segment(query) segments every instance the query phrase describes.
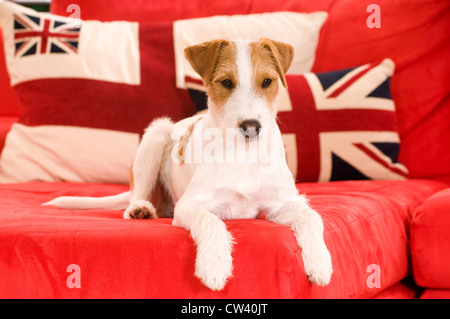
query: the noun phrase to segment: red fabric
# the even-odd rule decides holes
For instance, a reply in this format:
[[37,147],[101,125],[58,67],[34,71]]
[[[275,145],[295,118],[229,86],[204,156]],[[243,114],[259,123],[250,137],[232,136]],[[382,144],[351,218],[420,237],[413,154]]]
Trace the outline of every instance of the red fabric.
[[176,121],[194,114],[194,108],[189,102],[189,96],[184,90],[180,90],[175,87],[175,66],[173,48],[172,23],[140,23],[139,28],[139,40],[141,79],[141,85],[131,85],[102,81],[84,79],[68,78],[46,79],[23,82],[15,86],[19,99],[24,110],[24,114],[19,122],[26,125],[67,125],[106,129],[138,133],[142,133],[151,121],[156,117],[167,116]]
[[4,146],[6,137],[13,123],[17,121],[18,118],[15,116],[1,116],[0,119],[0,155]]
[[252,4],[252,0],[236,1],[210,1],[206,3],[199,1],[188,1],[183,0],[165,1],[137,1],[131,2],[126,5],[120,0],[115,0],[106,2],[102,1],[82,0],[73,1],[67,0],[60,0],[51,3],[51,12],[54,13],[68,16],[67,9],[70,4],[77,4],[80,8],[80,18],[85,20],[92,19],[98,19],[104,21],[120,20],[139,21],[163,21],[187,18],[191,18],[222,14],[242,14],[249,13]]
[[420,297],[420,299],[450,299],[450,290],[429,289],[428,289],[425,289],[425,290]]
[[369,28],[365,22],[371,14],[366,8],[374,1],[337,0],[299,1],[257,0],[231,1],[210,1],[207,6],[199,0],[186,1],[180,0],[162,3],[155,1],[137,1],[139,5],[130,5],[124,6],[122,0],[114,0],[109,2],[81,0],[52,0],[51,9],[53,13],[67,15],[67,5],[74,3],[80,4],[82,18],[107,20],[124,19],[143,21],[170,20],[222,14],[234,14],[282,11],[310,12],[320,10],[329,11],[329,17],[322,29],[316,54],[316,60],[313,68],[313,72],[325,72],[360,65],[390,57],[396,63],[396,71],[392,81],[392,95],[397,108],[399,131],[402,143],[399,161],[406,165],[410,172],[410,177],[437,177],[450,174],[450,149],[447,144],[450,139],[450,100],[449,96],[450,80],[450,43],[446,30],[450,30],[450,3],[446,0],[405,0],[399,1],[381,0],[376,2],[380,8],[381,28]]
[[410,277],[402,281],[383,291],[374,297],[374,299],[416,299],[420,297],[422,292],[423,292],[423,288],[418,287]]
[[450,88],[450,43],[447,31],[450,27],[450,2],[444,0],[426,1],[428,0],[376,1],[381,10],[381,29],[371,29],[367,27],[365,21],[369,15],[366,11],[368,5],[374,2],[369,0],[361,1],[342,0],[344,1],[331,1],[333,5],[330,9],[328,21],[323,27],[317,50],[314,71],[323,71],[371,62],[377,59],[389,57],[396,63],[396,70],[391,82],[392,94],[397,110],[399,131],[402,142],[400,161],[408,167],[411,177],[450,175],[450,149],[447,144],[450,139],[450,100],[449,96]]
[[413,222],[411,228],[411,252],[414,268],[414,277],[418,285],[431,288],[450,288],[450,187],[433,195],[428,199],[415,211]]
[[[0,30],[0,116],[17,116],[23,113],[19,106],[16,96],[10,84],[10,80],[6,65],[4,54],[3,43],[3,37],[1,27]],[[0,146],[3,147],[3,145]]]
[[[404,182],[367,181],[314,184],[299,184],[300,191],[307,194],[313,206],[323,217],[325,229],[325,241],[333,258],[334,271],[331,283],[324,288],[309,284],[303,271],[301,254],[290,228],[263,220],[234,220],[225,222],[236,241],[234,252],[234,275],[222,292],[213,292],[204,287],[194,275],[195,247],[187,230],[171,226],[172,219],[146,220],[123,220],[121,211],[94,210],[88,211],[71,211],[48,207],[40,207],[41,203],[61,195],[88,195],[97,196],[117,193],[126,190],[126,186],[66,183],[36,183],[0,185],[0,274],[0,298],[34,297],[49,298],[141,297],[152,298],[369,298],[400,281],[411,272],[408,250],[408,227],[412,213],[426,197],[445,186],[439,182],[412,180]],[[72,264],[80,266],[80,288],[68,288],[67,281],[72,272],[67,272],[67,267]],[[369,265],[379,265],[380,287],[368,287],[367,281],[372,272],[367,270]]]

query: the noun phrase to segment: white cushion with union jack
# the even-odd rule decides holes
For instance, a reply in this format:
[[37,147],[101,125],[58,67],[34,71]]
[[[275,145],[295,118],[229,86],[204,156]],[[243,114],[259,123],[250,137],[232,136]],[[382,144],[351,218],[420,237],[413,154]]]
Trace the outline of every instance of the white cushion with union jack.
[[[76,19],[63,17],[45,13],[38,13],[34,10],[10,3],[2,3],[0,12],[4,31],[5,55],[12,85],[36,79],[69,77],[74,78],[86,78],[120,83],[135,84],[140,84],[139,46],[137,34],[138,28],[138,23],[121,22],[107,23],[102,23],[98,21],[83,21]],[[12,26],[12,32],[8,32]]]
[[[392,60],[386,59],[380,62],[337,71],[318,74],[308,73],[301,75],[286,75],[289,97],[289,102],[280,101],[278,109],[279,125],[283,135],[288,165],[296,179],[301,182],[322,182],[338,180],[383,179],[405,179],[408,173],[406,167],[398,162],[400,140],[397,129],[395,106],[390,93],[390,79],[394,71],[394,64]],[[187,85],[198,112],[206,107],[207,100],[204,87],[195,79],[186,76]]]

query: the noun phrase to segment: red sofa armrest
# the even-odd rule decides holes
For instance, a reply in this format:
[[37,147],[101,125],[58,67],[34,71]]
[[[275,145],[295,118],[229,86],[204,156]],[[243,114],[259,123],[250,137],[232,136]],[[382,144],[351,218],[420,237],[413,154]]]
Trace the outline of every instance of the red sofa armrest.
[[414,279],[417,284],[423,287],[447,289],[450,288],[450,219],[450,187],[431,196],[415,211],[411,228],[411,242],[410,240]]

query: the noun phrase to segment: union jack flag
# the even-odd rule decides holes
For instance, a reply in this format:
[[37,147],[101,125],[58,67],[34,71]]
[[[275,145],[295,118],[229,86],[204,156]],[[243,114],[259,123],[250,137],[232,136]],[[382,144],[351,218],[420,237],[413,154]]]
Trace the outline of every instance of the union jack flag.
[[[405,179],[408,173],[406,167],[398,162],[400,143],[396,122],[395,107],[390,92],[390,81],[394,68],[393,61],[386,59],[381,62],[338,71],[319,74],[311,73],[300,75],[286,75],[288,86],[288,97],[279,99],[278,114],[279,124],[286,150],[287,163],[297,181],[306,182],[373,179]],[[186,85],[197,112],[207,108],[206,90],[200,80],[185,76]]]
[[294,145],[286,145],[286,149],[293,148],[297,158],[296,173],[297,179],[301,181],[322,181],[376,179],[404,179],[409,171],[398,160],[400,142],[396,127],[395,107],[390,94],[390,77],[395,66],[391,60],[386,59],[379,63],[371,64],[339,71],[320,74],[309,73],[302,76],[287,76],[290,97],[292,109],[278,112],[281,131],[286,134],[295,134]]
[[14,33],[15,57],[20,57],[33,56],[39,54],[69,54],[78,52],[79,36],[81,27],[75,23],[70,23],[66,21],[60,21],[42,17],[19,13],[21,14],[14,14]]

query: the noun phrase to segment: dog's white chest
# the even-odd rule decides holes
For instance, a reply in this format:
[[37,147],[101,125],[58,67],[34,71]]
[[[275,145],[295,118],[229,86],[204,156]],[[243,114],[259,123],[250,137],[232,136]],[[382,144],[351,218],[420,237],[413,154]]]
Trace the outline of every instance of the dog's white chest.
[[222,219],[255,219],[262,210],[278,199],[278,191],[274,189],[270,184],[270,176],[264,176],[255,171],[255,168],[244,164],[236,165],[225,165],[205,165],[196,171],[185,195],[189,198],[195,197],[198,200],[208,206],[209,210],[218,216]]
[[216,189],[212,191],[210,205],[211,207],[211,211],[222,219],[252,219],[257,217],[260,211],[261,204],[257,195],[255,194],[249,194],[241,193],[233,189]]

